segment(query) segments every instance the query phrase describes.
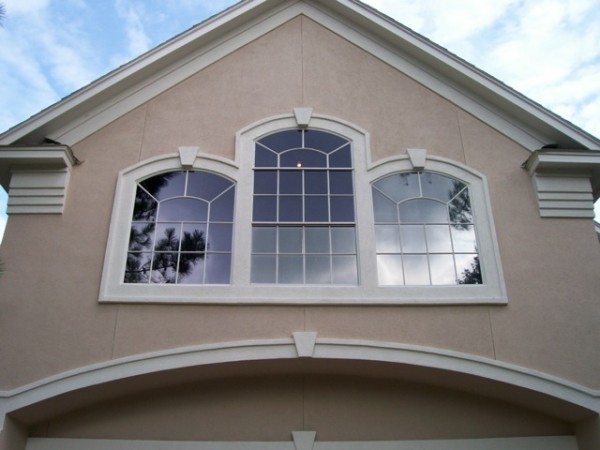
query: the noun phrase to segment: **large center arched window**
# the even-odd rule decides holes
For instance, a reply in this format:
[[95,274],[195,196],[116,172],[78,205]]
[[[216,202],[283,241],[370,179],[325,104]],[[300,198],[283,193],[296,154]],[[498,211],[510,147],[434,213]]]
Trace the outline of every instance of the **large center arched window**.
[[252,241],[251,282],[271,284],[356,285],[358,281],[357,257],[355,231],[355,213],[351,145],[349,141],[337,135],[316,130],[283,130],[259,139],[255,146],[253,203],[252,214]]

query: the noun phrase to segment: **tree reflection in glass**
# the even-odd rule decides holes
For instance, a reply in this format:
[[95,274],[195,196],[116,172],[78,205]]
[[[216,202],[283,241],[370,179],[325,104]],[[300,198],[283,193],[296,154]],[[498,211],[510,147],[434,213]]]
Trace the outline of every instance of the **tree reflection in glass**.
[[468,187],[465,183],[445,175],[429,172],[409,172],[389,175],[373,183],[373,196],[379,285],[440,285],[479,284],[483,282],[478,256],[475,228]]
[[155,176],[138,183],[132,218],[128,253],[124,276],[124,283],[195,284],[229,284],[230,275],[233,208],[233,183],[223,177],[203,171],[174,171]]

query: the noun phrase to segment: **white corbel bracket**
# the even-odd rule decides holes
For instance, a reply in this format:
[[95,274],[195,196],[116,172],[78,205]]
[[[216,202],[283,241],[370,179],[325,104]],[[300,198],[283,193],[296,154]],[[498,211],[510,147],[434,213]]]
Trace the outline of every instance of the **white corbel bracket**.
[[297,352],[299,357],[312,357],[316,343],[317,333],[315,332],[294,332],[293,337]]
[[63,214],[68,184],[72,168],[77,162],[69,146],[64,145],[42,145],[38,146],[0,146],[0,183],[8,193],[7,214]]
[[407,149],[407,153],[408,155],[414,170],[417,171],[421,171],[425,169],[426,162],[427,156],[427,149]]
[[547,217],[594,218],[593,206],[594,199],[600,197],[600,151],[558,150],[547,150],[543,149],[535,151],[523,165],[532,178],[533,184],[537,199],[540,216]]
[[298,128],[307,128],[309,125],[312,116],[313,108],[305,107],[298,107],[294,109],[294,113]]

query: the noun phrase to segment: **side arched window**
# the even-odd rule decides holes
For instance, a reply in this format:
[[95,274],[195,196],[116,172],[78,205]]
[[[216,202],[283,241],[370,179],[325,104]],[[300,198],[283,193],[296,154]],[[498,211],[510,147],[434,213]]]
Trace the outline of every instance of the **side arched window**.
[[482,279],[475,228],[468,185],[449,176],[428,172],[404,172],[389,175],[373,183],[372,188],[375,223],[378,280],[380,285],[437,285],[482,284]]
[[172,171],[153,176],[137,183],[135,201],[132,216],[126,265],[123,279],[125,283],[190,284],[226,284],[230,283],[234,194],[234,183],[224,177],[205,171]]

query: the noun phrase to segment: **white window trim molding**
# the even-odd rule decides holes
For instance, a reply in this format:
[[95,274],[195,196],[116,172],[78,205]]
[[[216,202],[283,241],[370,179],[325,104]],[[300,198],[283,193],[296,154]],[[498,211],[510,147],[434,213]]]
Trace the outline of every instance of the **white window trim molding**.
[[[427,155],[425,150],[418,150],[419,158],[406,155],[371,164],[368,132],[339,119],[314,113],[300,121],[298,114],[291,113],[265,119],[240,130],[236,135],[235,162],[198,152],[191,168],[211,171],[229,178],[236,183],[234,215],[231,285],[192,285],[124,284],[123,279],[129,236],[129,226],[137,181],[158,173],[190,167],[189,161],[184,161],[179,153],[162,156],[140,163],[120,173],[116,191],[99,298],[100,302],[225,304],[360,304],[369,305],[440,304],[506,304],[506,296],[485,180],[483,176],[453,161]],[[355,191],[359,284],[355,286],[268,285],[251,283],[251,236],[254,150],[255,140],[276,131],[294,129],[305,125],[307,119],[311,128],[339,134],[351,142]],[[371,183],[381,176],[397,171],[415,170],[412,162],[418,159],[429,169],[453,176],[472,186],[473,205],[480,248],[480,256],[485,285],[432,286],[378,286]]]

